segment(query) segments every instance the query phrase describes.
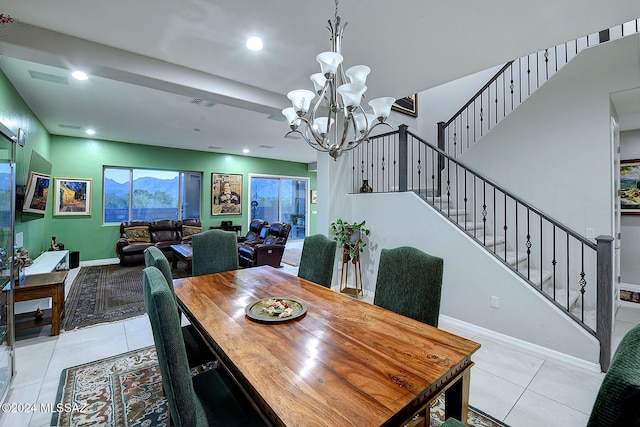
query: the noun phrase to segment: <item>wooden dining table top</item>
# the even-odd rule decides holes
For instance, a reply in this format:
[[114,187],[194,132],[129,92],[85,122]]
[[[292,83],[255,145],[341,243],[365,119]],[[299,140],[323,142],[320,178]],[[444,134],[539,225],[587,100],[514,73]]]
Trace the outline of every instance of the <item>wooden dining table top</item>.
[[[180,307],[191,322],[203,335],[225,366],[252,398],[260,410],[276,425],[299,426],[359,426],[401,425],[432,400],[473,365],[471,355],[481,346],[474,342],[371,304],[337,292],[268,266],[264,266],[173,280]],[[284,297],[302,301],[306,306],[306,313],[302,317],[279,323],[264,323],[249,319],[244,308],[262,298]]]

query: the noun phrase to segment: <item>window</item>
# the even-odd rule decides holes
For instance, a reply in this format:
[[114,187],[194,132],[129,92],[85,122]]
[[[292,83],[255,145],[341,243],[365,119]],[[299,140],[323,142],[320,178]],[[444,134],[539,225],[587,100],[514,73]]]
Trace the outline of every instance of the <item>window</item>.
[[164,219],[200,218],[201,204],[201,188],[202,174],[198,172],[193,172],[141,169],[105,167],[103,171],[104,192],[103,205],[103,223],[118,223],[128,221],[150,221]]
[[306,235],[308,192],[308,178],[300,178],[265,176],[250,176],[251,212],[251,219],[263,219],[269,222],[284,222],[292,224],[289,240],[304,239]]

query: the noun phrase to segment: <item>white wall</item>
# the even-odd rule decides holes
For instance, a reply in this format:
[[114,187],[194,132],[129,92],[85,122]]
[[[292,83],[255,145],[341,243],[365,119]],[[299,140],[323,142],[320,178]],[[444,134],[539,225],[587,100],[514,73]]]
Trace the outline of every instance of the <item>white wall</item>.
[[[346,203],[351,214],[350,221],[366,220],[371,232],[368,245],[362,257],[364,289],[369,293],[374,293],[380,253],[381,249],[409,245],[444,259],[444,271],[441,314],[594,363],[598,363],[599,345],[596,339],[550,304],[545,299],[523,282],[447,220],[427,205],[413,193],[395,193],[375,194],[356,194],[347,196]],[[491,295],[499,297],[500,309],[490,308]]]
[[437,123],[447,121],[481,88],[487,83],[504,64],[502,64],[484,71],[449,82],[420,93],[418,98],[419,104],[419,119],[417,125],[419,129],[408,128],[413,132],[434,145],[437,145]]
[[[621,220],[621,247],[620,251],[621,263],[621,282],[630,284],[640,285],[640,263],[638,258],[640,254],[640,216],[634,215],[622,215]],[[621,132],[621,145],[620,160],[640,159],[640,129],[631,131]]]

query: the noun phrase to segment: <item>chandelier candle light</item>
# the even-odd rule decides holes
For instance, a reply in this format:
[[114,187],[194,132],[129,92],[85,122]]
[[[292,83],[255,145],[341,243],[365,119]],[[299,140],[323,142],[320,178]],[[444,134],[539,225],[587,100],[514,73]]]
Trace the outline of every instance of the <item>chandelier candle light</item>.
[[[371,69],[365,65],[353,66],[344,71],[342,65],[343,57],[340,52],[340,43],[346,23],[341,28],[338,13],[338,1],[336,0],[334,22],[328,21],[332,44],[332,51],[320,53],[316,58],[321,68],[321,72],[310,76],[315,92],[302,89],[290,91],[287,96],[292,101],[292,106],[281,111],[292,129],[285,136],[295,132],[301,135],[310,146],[319,151],[326,152],[336,160],[343,152],[351,150],[367,139],[372,129],[382,124],[391,127],[385,122],[396,99],[391,97],[376,98],[368,102],[373,112],[366,112],[360,104],[368,87],[364,84]],[[327,109],[325,115],[318,111],[322,105]],[[304,123],[304,133],[297,129]],[[319,97],[312,106],[312,102],[317,94]],[[342,104],[338,97],[340,93]]]

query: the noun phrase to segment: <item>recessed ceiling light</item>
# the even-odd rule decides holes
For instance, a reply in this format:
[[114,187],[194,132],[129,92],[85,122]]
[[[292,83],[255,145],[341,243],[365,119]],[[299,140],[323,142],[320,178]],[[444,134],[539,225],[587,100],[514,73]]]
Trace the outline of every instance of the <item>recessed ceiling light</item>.
[[88,75],[85,72],[81,71],[74,71],[71,76],[78,80],[86,80],[88,79]]
[[258,51],[262,50],[263,46],[263,42],[260,38],[255,36],[252,36],[247,39],[246,44],[247,48],[253,51]]
[[84,132],[89,135],[94,135],[96,133],[95,130],[91,129],[88,129]]
[[246,149],[244,149],[241,151],[245,154],[247,154],[251,151],[250,150],[245,148]]

